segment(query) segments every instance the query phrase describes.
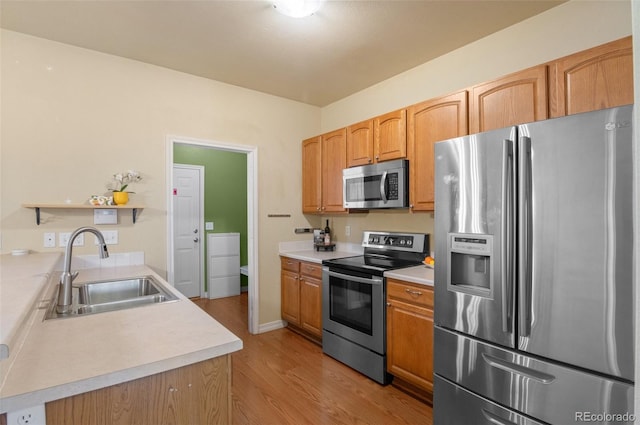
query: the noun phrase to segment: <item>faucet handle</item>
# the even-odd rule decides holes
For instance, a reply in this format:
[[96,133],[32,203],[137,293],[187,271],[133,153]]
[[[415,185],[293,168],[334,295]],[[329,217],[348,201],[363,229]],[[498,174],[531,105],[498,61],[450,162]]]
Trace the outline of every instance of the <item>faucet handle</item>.
[[79,271],[74,271],[75,272],[72,272],[71,277],[71,281],[72,283],[74,279],[75,281],[75,277],[76,279],[79,273]]

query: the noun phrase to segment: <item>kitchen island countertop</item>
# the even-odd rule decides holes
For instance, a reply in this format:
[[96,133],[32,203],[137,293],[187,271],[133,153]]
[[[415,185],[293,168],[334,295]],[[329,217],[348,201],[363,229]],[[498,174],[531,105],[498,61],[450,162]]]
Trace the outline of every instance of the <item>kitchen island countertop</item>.
[[[176,290],[148,266],[128,266],[81,270],[74,284],[86,281],[150,275],[164,283],[166,287],[178,297],[178,301],[148,305],[130,309],[62,319],[43,320],[46,310],[42,305],[53,296],[57,278],[50,278],[43,292],[29,308],[29,318],[21,330],[20,344],[11,348],[8,358],[0,360],[0,413],[17,410],[151,375],[228,354],[243,349],[241,340]],[[30,255],[34,273],[57,275],[58,271],[39,269],[38,257]],[[3,277],[0,281],[0,290],[6,286],[4,277],[12,274],[3,267]]]

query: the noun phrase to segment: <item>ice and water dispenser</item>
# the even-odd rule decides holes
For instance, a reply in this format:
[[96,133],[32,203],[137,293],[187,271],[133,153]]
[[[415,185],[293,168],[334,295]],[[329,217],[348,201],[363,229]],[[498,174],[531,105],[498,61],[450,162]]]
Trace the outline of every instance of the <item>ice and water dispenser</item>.
[[492,297],[493,265],[493,236],[481,234],[468,234],[448,233],[448,256],[447,285],[449,290],[457,291],[485,297]]

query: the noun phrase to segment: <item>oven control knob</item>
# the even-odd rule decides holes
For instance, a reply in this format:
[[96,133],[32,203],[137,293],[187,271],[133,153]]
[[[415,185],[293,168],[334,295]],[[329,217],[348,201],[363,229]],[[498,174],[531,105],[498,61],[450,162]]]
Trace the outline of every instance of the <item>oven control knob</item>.
[[409,246],[412,246],[413,241],[414,240],[410,238],[406,240],[406,244]]
[[400,245],[405,245],[406,243],[407,242],[403,239],[400,240]]

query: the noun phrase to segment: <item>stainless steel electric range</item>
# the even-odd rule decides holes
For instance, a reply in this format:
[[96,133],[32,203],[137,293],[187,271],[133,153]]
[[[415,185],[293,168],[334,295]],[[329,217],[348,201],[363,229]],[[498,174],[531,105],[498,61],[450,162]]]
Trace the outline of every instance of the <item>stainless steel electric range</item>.
[[429,235],[416,233],[398,233],[365,231],[362,244],[364,251],[364,255],[327,260],[323,261],[323,352],[355,369],[381,384],[385,385],[390,382],[390,377],[386,372],[386,287],[383,275],[385,271],[404,268],[419,265],[429,253]]

